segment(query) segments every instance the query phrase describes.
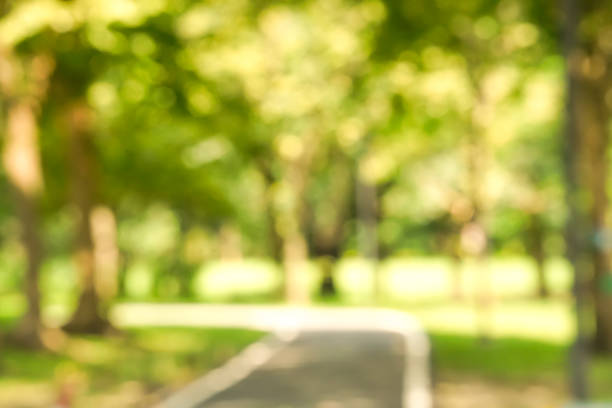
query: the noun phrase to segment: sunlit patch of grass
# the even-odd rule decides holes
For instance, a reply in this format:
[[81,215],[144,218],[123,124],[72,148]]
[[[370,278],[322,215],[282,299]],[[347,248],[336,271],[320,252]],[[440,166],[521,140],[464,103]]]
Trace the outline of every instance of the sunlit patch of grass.
[[[452,296],[454,275],[456,266],[448,257],[433,257],[389,258],[375,265],[370,261],[355,257],[347,257],[339,260],[335,268],[336,285],[339,293],[338,299],[345,304],[372,304],[374,300],[372,291],[375,273],[380,277],[381,297],[386,303],[401,304],[412,304],[426,302],[445,302]],[[195,298],[189,299],[172,298],[172,300],[201,301],[205,302],[274,303],[279,302],[282,284],[282,269],[269,260],[252,258],[228,262],[207,262],[195,275],[192,287]],[[527,257],[516,257],[510,258],[492,257],[485,263],[495,298],[506,299],[533,297],[536,292],[535,263]],[[76,279],[68,263],[57,261],[45,269],[43,291],[44,317],[48,324],[57,325],[68,317],[76,301],[74,285],[64,281]],[[155,272],[152,267],[137,264],[134,270],[130,269],[127,276],[128,296],[124,300],[152,301],[169,300],[155,298],[151,290]],[[547,276],[549,285],[555,297],[568,294],[571,277],[566,262],[557,258],[547,261]],[[466,297],[473,297],[478,291],[478,265],[468,259],[460,265],[461,277],[461,287]],[[0,296],[0,323],[3,316],[15,316],[22,312],[25,304],[22,293],[16,289]],[[322,275],[315,259],[309,265],[304,280],[315,300]]]
[[274,293],[281,286],[281,273],[273,263],[255,259],[232,262],[214,262],[204,266],[198,273],[194,282],[194,288],[199,297],[219,301],[230,298],[234,296],[249,296]]
[[506,300],[492,303],[486,311],[472,301],[461,302],[453,301],[431,303],[403,307],[411,313],[416,316],[429,331],[452,333],[467,335],[478,335],[484,333],[495,338],[502,337],[513,337],[553,342],[559,344],[566,344],[573,337],[573,316],[569,304],[562,300],[549,300],[545,301],[531,300],[524,300],[510,301]]

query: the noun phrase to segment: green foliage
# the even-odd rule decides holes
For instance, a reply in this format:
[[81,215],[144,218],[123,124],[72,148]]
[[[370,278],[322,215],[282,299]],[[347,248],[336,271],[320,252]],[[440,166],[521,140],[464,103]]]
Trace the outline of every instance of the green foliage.
[[[345,199],[346,212],[325,210],[329,196],[337,172],[331,164],[347,162],[351,175],[344,183],[363,179],[380,187],[381,236],[386,254],[412,248],[429,253],[441,250],[432,242],[456,229],[448,215],[455,201],[469,196],[469,172],[465,157],[475,120],[481,128],[478,137],[488,151],[483,202],[495,249],[503,249],[520,234],[511,225],[523,225],[520,213],[535,205],[550,216],[547,229],[557,234],[564,215],[558,204],[561,193],[558,130],[562,82],[553,12],[549,7],[535,8],[521,1],[412,2],[410,7],[394,0],[358,2],[310,1],[274,4],[238,1],[144,2],[135,0],[52,2],[30,1],[10,4],[0,23],[3,44],[23,56],[49,54],[57,65],[41,113],[41,147],[46,186],[43,207],[48,218],[66,210],[70,190],[67,183],[64,111],[71,100],[83,98],[95,109],[95,151],[98,179],[97,200],[114,208],[121,224],[154,206],[163,205],[176,213],[182,228],[202,224],[214,230],[227,221],[236,223],[245,236],[244,246],[257,255],[266,252],[264,228],[267,199],[279,212],[292,203],[286,162],[312,144],[316,147],[304,194],[320,231],[342,217],[346,226],[356,217],[353,200]],[[350,249],[353,230],[346,228],[340,234],[341,246]],[[351,187],[341,194],[354,194]]]

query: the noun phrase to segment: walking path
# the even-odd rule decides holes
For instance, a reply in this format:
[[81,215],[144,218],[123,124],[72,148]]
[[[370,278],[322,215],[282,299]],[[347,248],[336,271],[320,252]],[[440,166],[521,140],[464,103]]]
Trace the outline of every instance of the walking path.
[[196,406],[199,407],[222,408],[240,408],[244,407],[261,408],[293,407],[298,408],[337,408],[341,407],[362,408],[400,408],[402,404],[402,383],[404,363],[402,336],[392,333],[340,331],[310,331],[301,334],[292,342],[276,354],[265,364],[260,367],[243,380]]
[[401,312],[379,309],[329,308],[302,308],[278,306],[213,305],[182,304],[124,304],[113,309],[113,319],[119,326],[160,325],[223,327],[240,327],[267,331],[273,333],[263,341],[250,346],[245,351],[222,367],[197,380],[162,403],[159,408],[194,408],[198,407],[225,408],[340,408],[432,408],[429,360],[429,342],[415,319]]

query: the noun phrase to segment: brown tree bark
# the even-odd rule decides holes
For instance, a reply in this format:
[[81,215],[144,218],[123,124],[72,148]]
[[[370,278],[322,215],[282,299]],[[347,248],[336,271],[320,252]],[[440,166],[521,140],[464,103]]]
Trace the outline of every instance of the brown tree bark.
[[612,273],[610,269],[610,255],[606,237],[608,201],[607,184],[608,165],[607,151],[609,143],[608,130],[608,118],[605,106],[605,85],[595,78],[589,78],[589,73],[585,71],[579,90],[579,118],[578,123],[582,141],[584,145],[582,163],[585,181],[589,194],[589,228],[591,240],[590,250],[592,259],[593,279],[593,298],[595,309],[595,328],[594,341],[596,349],[603,352],[612,352]]
[[35,118],[32,108],[27,102],[19,102],[8,108],[6,140],[3,155],[3,164],[9,180],[12,186],[15,206],[21,227],[22,241],[26,253],[27,265],[25,276],[25,292],[27,303],[27,310],[25,315],[18,324],[13,336],[18,343],[29,346],[40,346],[40,332],[42,328],[40,304],[40,293],[38,285],[39,270],[43,260],[43,249],[42,242],[39,232],[39,224],[36,206],[42,186],[42,175],[39,162],[36,125]]
[[1,52],[0,57],[0,87],[6,103],[7,116],[4,148],[2,156],[3,165],[13,192],[14,203],[21,227],[22,241],[25,249],[27,262],[26,272],[24,277],[27,311],[12,334],[13,340],[22,345],[34,347],[42,346],[42,329],[40,299],[40,293],[38,285],[39,270],[43,259],[43,247],[40,235],[37,204],[43,189],[43,180],[38,141],[38,132],[36,114],[41,100],[45,97],[49,78],[54,67],[53,60],[45,56],[37,56],[30,59],[19,59],[8,52]]
[[563,135],[566,193],[566,202],[568,209],[568,215],[565,228],[566,252],[574,274],[574,292],[576,321],[576,339],[570,350],[570,383],[573,396],[577,401],[584,401],[588,399],[588,374],[589,352],[587,345],[587,323],[588,315],[586,282],[588,274],[588,259],[585,255],[586,240],[584,190],[581,177],[581,166],[582,146],[579,129],[578,90],[580,85],[577,58],[579,54],[578,29],[581,14],[578,8],[578,0],[563,0],[564,26],[564,37],[563,46],[566,63],[566,82],[565,119]]
[[92,137],[92,113],[84,102],[78,102],[68,109],[68,153],[72,191],[72,198],[75,208],[78,212],[78,219],[75,248],[75,259],[81,282],[81,292],[77,307],[70,320],[64,327],[65,331],[81,333],[101,333],[107,330],[111,324],[103,317],[102,306],[96,288],[96,269],[94,240],[91,222],[94,205],[94,198],[96,181],[95,172],[95,161]]

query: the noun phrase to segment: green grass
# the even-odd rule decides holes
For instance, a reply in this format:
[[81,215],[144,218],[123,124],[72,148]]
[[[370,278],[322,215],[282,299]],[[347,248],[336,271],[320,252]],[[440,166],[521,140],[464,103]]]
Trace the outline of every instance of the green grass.
[[68,338],[57,352],[31,351],[4,346],[0,355],[0,407],[10,407],[49,406],[63,388],[67,387],[76,393],[76,407],[103,406],[129,406],[131,401],[144,399],[160,389],[169,390],[180,386],[210,369],[220,365],[249,344],[259,339],[264,333],[244,330],[225,329],[158,328],[130,329],[116,337],[80,336]]
[[572,340],[574,331],[572,310],[569,303],[563,299],[539,300],[532,300],[521,299],[517,300],[500,300],[493,302],[484,312],[475,302],[467,301],[463,302],[453,301],[437,302],[412,305],[395,305],[408,311],[419,319],[429,332],[451,333],[467,336],[479,336],[483,333],[492,338],[514,337],[549,342],[553,344],[566,344]]
[[[506,386],[510,389],[518,389],[536,384],[569,396],[568,381],[568,346],[547,341],[510,337],[502,337],[483,342],[476,336],[452,334],[433,331],[430,335],[433,349],[434,375],[436,380],[450,381],[471,379],[479,382]],[[612,357],[594,356],[590,364],[589,381],[591,399],[599,401],[612,401]]]
[[[568,295],[571,277],[564,260],[552,259],[547,264],[547,278],[554,297],[545,301],[536,299],[534,263],[526,258],[491,258],[485,267],[492,287],[493,301],[487,312],[483,314],[477,303],[479,265],[468,261],[461,265],[464,301],[451,301],[453,265],[448,258],[391,258],[378,266],[383,294],[380,305],[405,310],[418,318],[431,335],[436,358],[436,370],[439,376],[446,378],[476,378],[484,382],[491,381],[511,387],[540,383],[561,393],[566,392],[566,352],[574,333],[573,315]],[[279,302],[280,270],[268,261],[247,259],[239,262],[216,262],[203,266],[194,280],[195,301],[214,302],[247,302],[264,303]],[[358,258],[346,258],[337,265],[336,276],[340,297],[322,300],[315,294],[320,275],[315,262],[310,263],[308,281],[315,302],[341,306],[374,304],[371,288],[375,269],[371,263]],[[155,335],[150,333],[140,338],[137,331],[130,331],[131,340],[141,345],[133,357],[140,362],[121,374],[124,384],[134,383],[159,385],[173,382],[172,378],[164,378],[164,373],[181,371],[172,367],[185,367],[183,359],[196,359],[196,366],[208,366],[208,361],[200,361],[195,357],[182,357],[176,350],[168,355],[150,348],[157,344]],[[591,365],[590,383],[598,399],[612,399],[612,358],[595,357]],[[5,326],[24,308],[21,296],[13,294],[0,295],[0,327]],[[135,300],[151,300],[149,270],[141,265],[134,273],[130,286]],[[60,321],[69,312],[69,305],[61,300],[72,297],[56,295],[47,297],[45,315],[50,322]],[[72,286],[61,281],[71,275],[67,272],[60,272],[60,262],[47,273],[57,274],[57,279],[51,276],[46,278],[44,290],[67,290]],[[96,373],[95,378],[104,378],[104,367],[93,363],[78,366],[86,373]],[[491,339],[484,345],[478,340],[483,332]],[[159,358],[148,361],[146,347]],[[223,346],[212,341],[210,350]],[[176,344],[188,345],[190,341],[177,340]],[[46,356],[39,360],[46,364],[47,359],[58,358]],[[65,357],[73,365],[75,356]],[[23,367],[29,367],[24,356]],[[140,376],[141,380],[129,380]]]
[[[196,273],[192,288],[198,301],[215,302],[242,301],[278,301],[278,295],[281,284],[281,270],[268,259],[245,259],[240,261],[223,262],[219,261],[205,263]],[[450,259],[442,257],[411,257],[407,258],[391,258],[381,263],[376,270],[380,277],[384,297],[390,302],[408,302],[439,301],[447,299],[451,291],[451,284],[455,266]],[[535,265],[528,257],[494,257],[486,264],[494,294],[501,298],[512,298],[530,296],[535,292]],[[372,301],[372,284],[375,271],[372,263],[360,258],[343,258],[336,267],[337,284],[344,303],[353,304],[362,304]],[[77,286],[77,278],[69,259],[60,258],[48,260],[45,264],[41,276],[45,305],[59,308],[55,314],[62,314],[64,305],[74,302]],[[152,298],[154,268],[152,264],[141,260],[136,262],[127,270],[126,285],[129,298],[144,301]],[[569,290],[571,278],[568,267],[562,259],[555,258],[548,261],[546,266],[549,285],[555,295],[565,294]],[[461,286],[467,295],[473,295],[477,287],[478,266],[468,260],[461,265]],[[16,291],[16,274],[12,270],[0,268],[0,304],[2,297]],[[314,295],[321,277],[317,263],[312,261],[304,280]]]
[[465,376],[486,378],[492,381],[505,382],[511,384],[520,384],[528,382],[546,382],[560,385],[563,381],[563,373],[565,369],[566,347],[553,343],[517,338],[498,338],[483,342],[474,336],[469,336],[452,334],[432,333],[431,338],[434,352],[433,356],[438,375],[445,378]]
[[592,363],[590,373],[591,377],[590,382],[594,395],[598,397],[601,400],[612,401],[612,356],[598,356]]
[[[512,390],[538,385],[563,395],[569,395],[568,385],[568,357],[569,345],[573,338],[573,316],[567,300],[557,299],[548,301],[528,300],[501,300],[493,304],[485,325],[478,326],[478,310],[473,303],[446,302],[412,305],[405,308],[422,322],[431,337],[436,378],[449,382],[471,379],[481,383],[507,387]],[[612,356],[597,356],[590,361],[589,380],[592,399],[602,401],[612,401]]]

